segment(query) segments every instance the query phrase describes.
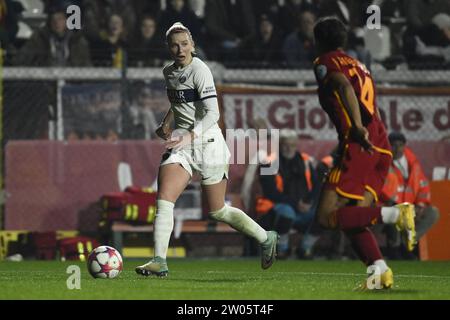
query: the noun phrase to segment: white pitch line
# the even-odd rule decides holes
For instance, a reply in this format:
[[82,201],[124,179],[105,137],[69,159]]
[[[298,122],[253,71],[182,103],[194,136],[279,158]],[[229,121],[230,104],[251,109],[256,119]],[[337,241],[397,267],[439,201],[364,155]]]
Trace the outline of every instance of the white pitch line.
[[[308,272],[294,271],[290,272],[284,271],[276,271],[273,273],[290,274],[311,275],[315,275],[338,276],[362,276],[366,274],[356,273],[342,273],[322,272],[324,273],[318,272]],[[412,278],[428,278],[445,279],[449,279],[450,281],[450,275],[441,275],[443,276],[437,275],[427,275],[407,274],[394,274],[395,277]],[[207,271],[207,273],[247,273],[249,272],[243,271]]]

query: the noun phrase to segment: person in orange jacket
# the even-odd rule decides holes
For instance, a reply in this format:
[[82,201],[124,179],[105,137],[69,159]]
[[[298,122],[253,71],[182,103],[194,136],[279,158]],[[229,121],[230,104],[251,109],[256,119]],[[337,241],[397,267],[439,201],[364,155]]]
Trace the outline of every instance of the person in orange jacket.
[[303,238],[296,254],[302,258],[309,258],[312,254],[312,248],[318,237],[311,230],[316,208],[317,199],[319,194],[319,186],[313,158],[306,153],[298,151],[298,136],[295,130],[283,129],[280,134],[279,172],[274,175],[260,175],[259,180],[262,191],[262,196],[257,198],[255,210],[262,224],[275,229],[280,235],[277,249],[279,258],[286,258],[290,255],[289,232],[293,228],[303,233]]
[[[402,133],[394,132],[389,135],[389,140],[392,147],[393,155],[393,162],[391,166],[380,197],[380,201],[385,204],[390,205],[406,202],[415,204],[416,218],[416,237],[418,241],[438,220],[440,215],[438,209],[431,204],[431,196],[429,182],[425,175],[417,158],[411,149],[406,146],[406,138]],[[400,246],[400,239],[396,230],[388,230],[387,235],[388,247],[394,247],[393,251]]]

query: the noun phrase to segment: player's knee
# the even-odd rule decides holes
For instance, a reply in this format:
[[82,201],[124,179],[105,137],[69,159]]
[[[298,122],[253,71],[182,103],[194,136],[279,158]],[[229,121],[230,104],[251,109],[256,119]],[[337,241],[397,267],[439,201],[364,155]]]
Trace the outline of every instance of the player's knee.
[[158,200],[163,200],[175,203],[177,199],[175,195],[172,194],[172,193],[165,190],[160,190],[158,193]]
[[227,206],[225,205],[224,207],[219,210],[209,212],[209,216],[213,219],[217,221],[225,221],[228,209],[227,211]]

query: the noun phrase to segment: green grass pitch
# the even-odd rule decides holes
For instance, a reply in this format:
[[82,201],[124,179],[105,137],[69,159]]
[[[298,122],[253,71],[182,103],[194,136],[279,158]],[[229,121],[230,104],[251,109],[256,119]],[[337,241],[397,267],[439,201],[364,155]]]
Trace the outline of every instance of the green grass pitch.
[[[356,292],[351,290],[365,278],[365,268],[357,261],[302,261],[296,260],[278,261],[268,270],[261,270],[257,259],[169,259],[169,278],[160,279],[151,277],[146,278],[135,274],[134,267],[144,261],[132,260],[125,260],[123,273],[117,279],[93,279],[88,273],[85,264],[80,262],[47,262],[35,261],[13,262],[0,262],[0,299],[107,299],[220,300],[326,299],[450,299],[450,262],[390,262],[395,276],[394,289],[386,291]],[[70,264],[78,264],[81,268],[81,290],[68,290],[66,282],[69,275],[65,271]]]

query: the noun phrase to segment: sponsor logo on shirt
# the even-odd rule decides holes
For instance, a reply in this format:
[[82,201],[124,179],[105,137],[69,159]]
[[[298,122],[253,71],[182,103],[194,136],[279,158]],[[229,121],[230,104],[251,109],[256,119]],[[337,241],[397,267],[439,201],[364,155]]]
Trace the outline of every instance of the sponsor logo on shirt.
[[194,89],[177,90],[173,89],[167,89],[167,95],[170,102],[173,103],[179,104],[180,103],[187,103],[196,101],[200,100],[200,97],[197,91]]

